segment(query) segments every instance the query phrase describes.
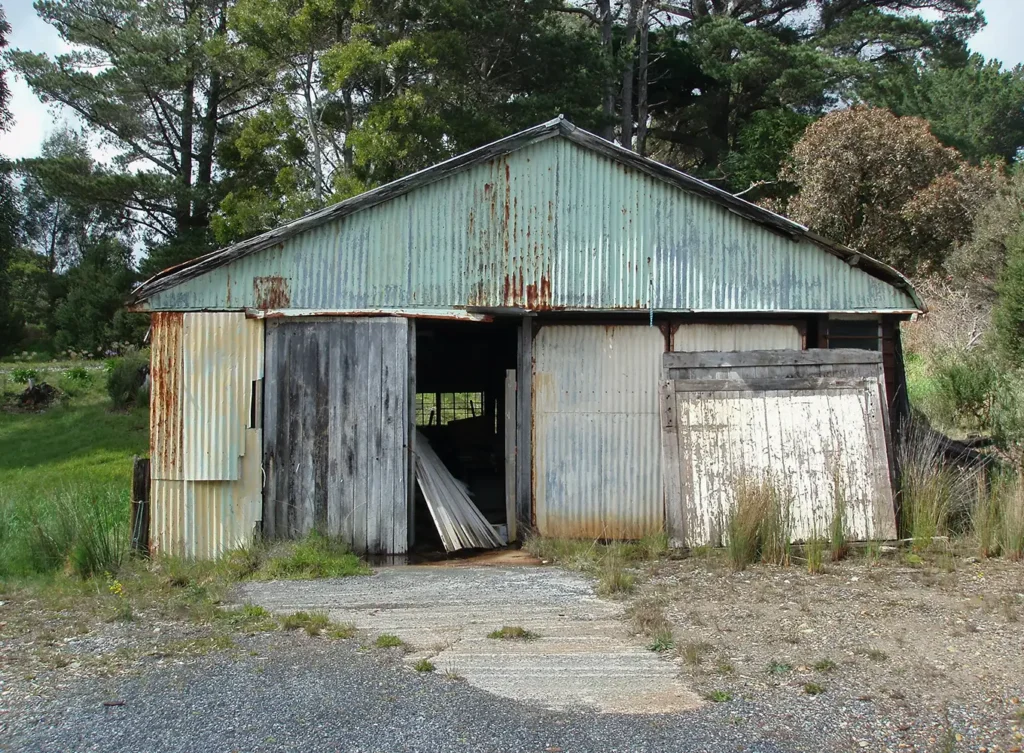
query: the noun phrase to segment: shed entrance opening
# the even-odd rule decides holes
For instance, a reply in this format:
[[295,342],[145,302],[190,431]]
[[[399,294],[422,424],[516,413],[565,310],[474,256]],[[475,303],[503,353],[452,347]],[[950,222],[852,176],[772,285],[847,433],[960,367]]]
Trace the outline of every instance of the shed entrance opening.
[[[416,427],[450,473],[466,487],[473,502],[488,522],[507,532],[506,497],[506,463],[514,463],[515,448],[506,441],[506,372],[516,368],[519,319],[502,319],[487,323],[421,319],[416,325],[416,391],[414,410]],[[422,554],[443,553],[444,547],[421,490],[417,484],[414,501],[414,549]]]

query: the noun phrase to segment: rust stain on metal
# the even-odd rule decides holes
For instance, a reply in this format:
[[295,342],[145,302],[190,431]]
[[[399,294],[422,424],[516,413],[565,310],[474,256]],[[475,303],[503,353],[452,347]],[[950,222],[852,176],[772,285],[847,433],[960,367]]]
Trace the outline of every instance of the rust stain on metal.
[[184,314],[180,312],[159,312],[152,315],[153,336],[150,377],[151,381],[150,419],[151,429],[150,447],[153,477],[163,479],[182,479],[183,429],[180,406],[182,388],[183,330]]
[[531,284],[526,286],[526,297],[527,307],[531,309],[546,309],[551,308],[551,290],[550,281],[547,276],[542,275],[539,286]]
[[291,304],[287,280],[279,276],[253,277],[255,307],[264,310],[288,308]]

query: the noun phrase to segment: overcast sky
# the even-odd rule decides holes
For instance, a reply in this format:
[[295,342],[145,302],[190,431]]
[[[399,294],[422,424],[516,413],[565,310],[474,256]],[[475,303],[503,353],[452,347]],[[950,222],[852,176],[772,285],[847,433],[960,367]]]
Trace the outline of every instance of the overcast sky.
[[[12,129],[0,135],[0,154],[13,159],[36,156],[46,135],[67,120],[68,116],[56,108],[42,104],[21,80],[8,74],[12,93],[11,109],[16,121]],[[1021,40],[1021,30],[1024,26],[1024,0],[980,0],[989,25],[971,40],[971,48],[989,58],[1000,59],[1008,68],[1024,62],[1024,44]],[[68,49],[53,28],[37,17],[30,0],[4,0],[4,6],[12,31],[9,43],[11,48],[56,54]]]

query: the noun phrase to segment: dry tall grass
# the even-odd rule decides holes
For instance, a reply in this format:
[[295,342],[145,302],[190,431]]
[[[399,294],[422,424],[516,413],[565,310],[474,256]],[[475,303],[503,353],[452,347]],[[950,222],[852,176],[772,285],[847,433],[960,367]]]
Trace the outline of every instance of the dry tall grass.
[[901,475],[901,522],[904,530],[911,540],[913,549],[919,552],[929,549],[937,537],[946,536],[951,512],[954,506],[954,494],[957,486],[955,472],[945,465],[942,453],[940,436],[917,424],[910,424],[897,451]]
[[739,571],[757,561],[786,566],[790,559],[791,521],[791,503],[789,497],[775,482],[770,473],[758,478],[741,477],[735,486],[735,504],[727,522],[727,551],[731,565]]

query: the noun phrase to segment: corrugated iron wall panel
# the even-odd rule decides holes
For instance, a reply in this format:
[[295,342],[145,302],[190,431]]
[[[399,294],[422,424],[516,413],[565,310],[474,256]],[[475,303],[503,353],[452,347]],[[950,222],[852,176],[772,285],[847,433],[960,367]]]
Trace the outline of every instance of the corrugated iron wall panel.
[[803,338],[796,325],[780,324],[684,324],[673,327],[672,344],[673,351],[694,352],[706,351],[729,352],[736,351],[792,349],[800,350],[804,347]]
[[183,430],[181,402],[183,375],[183,316],[180,312],[156,313],[152,316],[151,355],[150,373],[151,383],[150,418],[150,439],[151,475],[153,479],[174,480],[183,478]]
[[661,481],[661,444],[658,401],[659,377],[665,342],[661,329],[642,326],[569,325],[540,327],[534,342],[534,493],[537,527],[542,535],[597,538],[637,538],[663,528],[663,497]]
[[153,554],[185,555],[185,505],[184,482],[180,480],[167,480],[154,477],[151,482],[150,501],[150,549]]
[[530,309],[733,311],[915,310],[910,296],[806,241],[791,241],[716,204],[564,140],[554,137],[286,240],[280,245],[241,259],[154,295],[148,303],[153,310],[235,309],[243,307],[309,309],[424,308],[520,306]]
[[248,320],[242,313],[194,313],[186,314],[159,314],[154,317],[153,356],[152,440],[151,547],[157,552],[195,558],[212,558],[251,540],[262,515],[262,429],[249,426],[253,381],[263,379],[263,320]]
[[248,427],[253,382],[263,377],[263,321],[247,319],[242,313],[185,314],[183,331],[184,373],[183,397],[184,435],[184,477],[189,480],[238,480],[241,475],[241,459],[246,453],[244,431]]

